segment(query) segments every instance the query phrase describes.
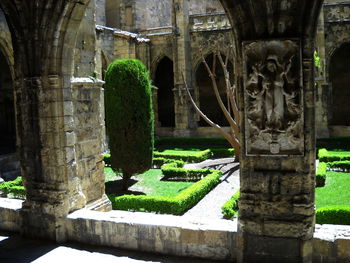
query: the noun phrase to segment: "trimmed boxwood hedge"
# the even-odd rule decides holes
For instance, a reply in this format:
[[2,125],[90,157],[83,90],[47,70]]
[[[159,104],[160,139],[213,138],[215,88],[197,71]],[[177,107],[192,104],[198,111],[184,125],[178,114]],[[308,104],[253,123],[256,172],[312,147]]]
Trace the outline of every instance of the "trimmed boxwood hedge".
[[316,223],[321,224],[335,224],[346,225],[350,225],[350,206],[328,206],[316,210]]
[[345,155],[340,153],[342,152],[337,153],[333,152],[332,153],[327,151],[327,149],[321,148],[323,149],[319,149],[318,153],[318,157],[321,163],[322,162],[328,162],[343,161],[350,160],[350,155],[345,154]]
[[232,148],[214,148],[212,149],[208,149],[201,151],[197,153],[166,153],[155,151],[154,154],[154,158],[160,158],[169,159],[180,160],[189,163],[196,163],[204,161],[208,159],[209,158],[218,158],[233,157],[234,155],[234,149]]
[[208,148],[207,150],[201,151],[197,153],[188,154],[186,153],[164,153],[155,151],[154,153],[154,157],[156,158],[163,157],[161,158],[180,160],[188,163],[192,163],[201,162],[208,159],[211,155],[211,152]]
[[349,172],[350,170],[350,161],[333,161],[335,162],[331,162],[327,163],[328,168],[330,168],[330,170],[334,170],[342,172]]
[[161,168],[163,175],[163,179],[168,180],[178,180],[182,181],[186,180],[195,181],[201,180],[204,177],[211,173],[212,173],[213,170],[207,169],[186,169],[182,168],[184,164],[182,161],[182,164],[179,160],[175,162],[169,163],[168,164],[164,164]]
[[236,215],[238,211],[238,200],[240,196],[240,190],[238,190],[221,208],[222,214],[223,214],[225,219],[230,219]]
[[317,169],[316,178],[316,187],[323,187],[325,185],[326,177],[327,167],[327,163],[321,162],[320,162]]
[[15,180],[2,183],[1,185],[0,183],[0,191],[6,194],[7,195],[13,195],[13,197],[22,199],[25,198],[26,193],[25,190],[24,185],[23,187],[22,177],[17,177]]
[[153,196],[133,195],[125,195],[117,197],[114,195],[108,195],[112,203],[113,209],[120,210],[125,210],[140,211],[153,212],[165,214],[171,214],[178,215],[182,214],[186,211],[192,207],[199,201],[220,182],[220,178],[223,172],[215,170],[211,170],[211,173],[201,180],[195,183],[180,193],[175,197],[157,197]]

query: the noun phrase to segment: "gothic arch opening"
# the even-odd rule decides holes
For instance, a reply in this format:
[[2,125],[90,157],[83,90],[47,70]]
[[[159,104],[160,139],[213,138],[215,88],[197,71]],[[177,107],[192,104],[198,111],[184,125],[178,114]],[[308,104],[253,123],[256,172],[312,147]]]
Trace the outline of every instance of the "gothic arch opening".
[[158,119],[160,123],[161,127],[175,127],[175,118],[174,99],[174,95],[173,90],[174,82],[173,61],[168,58],[169,57],[164,57],[159,63],[156,70],[155,77],[155,85],[158,89]]
[[350,126],[350,77],[350,69],[349,65],[350,61],[350,43],[345,43],[336,50],[333,54],[330,61],[330,80],[332,87],[332,97],[331,108],[332,110],[330,124],[333,125],[337,125]]
[[[195,78],[199,96],[199,102],[200,108],[212,121],[221,126],[229,126],[229,125],[216,99],[214,91],[212,87],[212,83],[207,70],[203,62],[201,62],[197,69],[195,73]],[[215,73],[217,80],[219,92],[223,102],[226,106],[228,102],[226,91],[226,87],[224,73],[222,68],[218,60]],[[211,68],[213,64],[213,54],[209,54],[206,58],[206,61]],[[229,60],[228,67],[228,71],[230,72],[230,76],[233,76],[233,65]],[[201,118],[199,122],[199,127],[208,127],[209,125]],[[226,58],[223,56],[224,60]]]
[[105,12],[106,26],[108,27],[115,28],[119,28],[120,26],[120,1],[118,0],[106,0],[105,8]]

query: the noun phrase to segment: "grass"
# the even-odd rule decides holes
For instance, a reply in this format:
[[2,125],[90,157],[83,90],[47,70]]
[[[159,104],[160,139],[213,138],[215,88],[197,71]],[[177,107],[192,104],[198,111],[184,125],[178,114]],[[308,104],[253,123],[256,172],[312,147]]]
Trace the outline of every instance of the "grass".
[[[137,181],[132,187],[131,189],[137,189],[138,192],[141,192],[149,196],[175,197],[182,191],[186,189],[194,183],[192,182],[174,182],[164,181],[160,180],[163,175],[161,169],[150,169],[144,173],[134,177]],[[116,175],[111,168],[105,168],[106,178],[106,183],[114,181],[117,179],[120,179],[120,175]]]
[[334,172],[327,172],[327,178],[325,187],[316,188],[316,207],[317,209],[328,206],[339,205],[350,206],[350,173]]

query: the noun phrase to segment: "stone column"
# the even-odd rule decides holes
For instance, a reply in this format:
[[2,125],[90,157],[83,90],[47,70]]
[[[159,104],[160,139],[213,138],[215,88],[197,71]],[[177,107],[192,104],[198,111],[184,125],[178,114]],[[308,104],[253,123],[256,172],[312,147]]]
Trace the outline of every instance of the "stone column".
[[315,99],[313,54],[316,24],[322,1],[314,0],[297,2],[287,0],[274,4],[270,1],[256,0],[248,2],[239,0],[221,0],[229,15],[235,36],[235,75],[239,96],[241,143],[240,174],[240,191],[237,248],[237,262],[242,263],[268,262],[299,263],[312,263],[312,241],[315,219],[314,205],[315,179]]
[[325,29],[324,12],[322,7],[318,21],[317,31],[316,38],[316,46],[317,54],[320,60],[320,65],[316,69],[315,75],[316,95],[316,134],[318,138],[322,138],[329,137],[329,132],[328,123],[329,117],[328,113],[329,107],[329,102],[331,97],[329,85],[327,82],[326,63],[327,62],[326,55]]
[[173,0],[173,30],[174,74],[174,85],[175,115],[175,136],[186,137],[190,136],[190,125],[194,116],[190,116],[190,106],[185,87],[183,76],[190,87],[191,83],[191,65],[190,46],[189,23],[189,4],[187,0]]

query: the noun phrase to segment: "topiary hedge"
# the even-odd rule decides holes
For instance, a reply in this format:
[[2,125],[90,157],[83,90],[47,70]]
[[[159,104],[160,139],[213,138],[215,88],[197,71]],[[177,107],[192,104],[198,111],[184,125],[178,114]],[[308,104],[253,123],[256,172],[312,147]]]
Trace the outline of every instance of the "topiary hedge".
[[182,214],[186,211],[192,207],[197,203],[210,191],[220,182],[220,178],[222,175],[221,171],[211,170],[211,173],[201,180],[195,183],[180,193],[175,197],[159,197],[138,195],[126,195],[117,197],[113,195],[108,195],[112,203],[113,209],[120,210],[125,210],[140,211],[153,212],[165,214],[171,214],[178,215]]
[[106,127],[109,138],[109,146],[111,153],[110,161],[112,169],[117,170],[121,170],[123,174],[123,188],[126,189],[128,180],[133,174],[142,173],[150,168],[152,164],[154,137],[154,118],[150,78],[147,69],[141,61],[134,59],[122,59],[117,60],[110,64],[106,72],[105,96],[106,116]]
[[221,208],[222,213],[225,219],[230,219],[235,216],[238,212],[238,200],[240,196],[240,190],[238,190]]
[[350,206],[327,206],[329,207],[324,207],[316,210],[316,223],[321,224],[335,224],[346,225],[350,225]]
[[11,195],[16,198],[24,199],[26,194],[24,186],[23,187],[22,177],[17,177],[15,180],[2,183],[1,185],[0,183],[0,191],[7,195]]

